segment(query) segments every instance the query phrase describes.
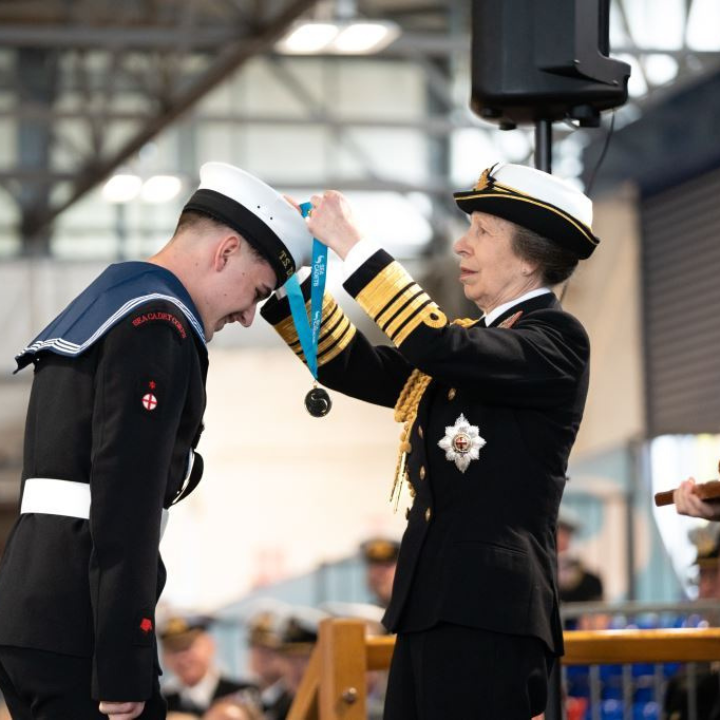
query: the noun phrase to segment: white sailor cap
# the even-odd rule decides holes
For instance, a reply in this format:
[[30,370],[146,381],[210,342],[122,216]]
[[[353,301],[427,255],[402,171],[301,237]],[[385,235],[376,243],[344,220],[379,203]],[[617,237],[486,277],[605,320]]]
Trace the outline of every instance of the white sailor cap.
[[497,216],[533,231],[573,252],[581,259],[588,258],[600,241],[592,232],[593,208],[591,199],[568,182],[538,169],[514,164],[499,163],[483,171],[478,183],[470,190],[453,193],[459,208],[469,214],[476,210]]
[[302,216],[282,195],[259,179],[244,170],[223,162],[207,162],[200,169],[200,185],[182,210],[198,211],[209,215],[240,233],[269,263],[277,275],[277,285],[281,286],[304,264],[308,262],[312,245],[312,237]]

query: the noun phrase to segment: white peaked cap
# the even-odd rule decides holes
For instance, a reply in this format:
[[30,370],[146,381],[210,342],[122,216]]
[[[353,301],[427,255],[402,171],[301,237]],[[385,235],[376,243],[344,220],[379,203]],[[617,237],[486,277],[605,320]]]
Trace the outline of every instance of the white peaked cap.
[[468,213],[478,211],[497,216],[533,231],[573,252],[580,258],[584,259],[590,256],[600,241],[592,232],[593,211],[592,202],[585,194],[568,182],[538,169],[514,164],[499,163],[484,171],[474,189],[453,193],[459,208]]
[[312,246],[312,237],[302,216],[286,199],[270,186],[248,172],[224,162],[207,162],[200,169],[200,185],[183,209],[207,214],[237,231],[267,260],[277,275],[277,285],[281,287],[303,264],[308,264]]

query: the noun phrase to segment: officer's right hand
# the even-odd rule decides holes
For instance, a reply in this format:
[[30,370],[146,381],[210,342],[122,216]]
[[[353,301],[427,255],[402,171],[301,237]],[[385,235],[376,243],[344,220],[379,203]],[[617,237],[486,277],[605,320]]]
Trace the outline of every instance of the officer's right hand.
[[110,720],[133,720],[141,715],[144,710],[145,702],[109,702],[101,701],[99,705],[99,709],[101,713],[108,715]]
[[700,499],[695,492],[695,482],[694,478],[688,478],[674,491],[674,500],[677,511],[679,514],[712,520],[720,520],[720,503],[716,502],[708,502]]

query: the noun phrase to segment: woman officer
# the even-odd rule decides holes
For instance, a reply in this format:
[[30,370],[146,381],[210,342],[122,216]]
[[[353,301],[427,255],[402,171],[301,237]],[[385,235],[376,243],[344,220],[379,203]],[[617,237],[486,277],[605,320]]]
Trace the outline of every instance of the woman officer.
[[[401,546],[392,599],[383,622],[397,637],[385,707],[385,720],[528,720],[546,707],[548,670],[563,649],[555,569],[555,527],[569,456],[582,417],[588,386],[589,341],[580,322],[562,310],[550,287],[568,279],[580,259],[589,257],[599,241],[592,233],[592,202],[578,190],[542,171],[515,165],[498,165],[485,171],[474,189],[454,194],[459,208],[472,216],[470,228],[455,244],[464,294],[484,312],[481,320],[452,322],[389,254],[362,237],[346,199],[337,191],[314,197],[309,231],[345,260],[346,288],[396,347],[372,346],[354,327],[329,295],[325,295],[318,351],[319,379],[323,384],[360,399],[395,408],[396,419],[405,423],[394,491],[407,482],[413,501]],[[286,299],[271,298],[261,312],[303,360]]]

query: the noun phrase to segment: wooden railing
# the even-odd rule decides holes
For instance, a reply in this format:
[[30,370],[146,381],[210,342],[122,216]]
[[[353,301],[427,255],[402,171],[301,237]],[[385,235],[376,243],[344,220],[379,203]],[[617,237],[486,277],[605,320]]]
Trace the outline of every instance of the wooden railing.
[[[330,619],[321,622],[318,640],[287,720],[366,720],[366,672],[374,670],[385,670],[389,667],[394,647],[394,637],[365,638],[365,626],[362,621]],[[577,665],[714,661],[720,659],[720,629],[670,629],[662,630],[573,631],[565,633],[565,655],[561,661],[566,665]]]

